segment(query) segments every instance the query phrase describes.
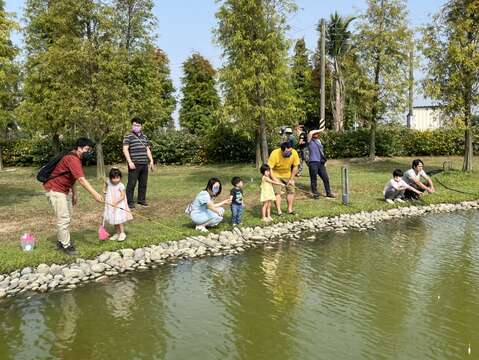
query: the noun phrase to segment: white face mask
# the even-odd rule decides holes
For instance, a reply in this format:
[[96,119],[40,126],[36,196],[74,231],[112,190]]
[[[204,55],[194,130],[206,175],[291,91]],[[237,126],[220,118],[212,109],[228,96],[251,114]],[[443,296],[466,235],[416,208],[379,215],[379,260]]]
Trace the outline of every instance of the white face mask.
[[213,184],[212,191],[214,195],[217,195],[218,194],[220,190],[220,186],[219,184],[215,184],[214,186]]

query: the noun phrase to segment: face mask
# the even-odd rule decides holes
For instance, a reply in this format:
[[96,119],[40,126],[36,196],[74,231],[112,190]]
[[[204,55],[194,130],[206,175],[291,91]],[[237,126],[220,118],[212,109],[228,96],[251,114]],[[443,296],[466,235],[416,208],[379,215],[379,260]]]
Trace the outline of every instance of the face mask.
[[285,151],[284,153],[283,151],[283,156],[287,158],[291,156],[292,155],[292,151]]
[[92,159],[94,154],[92,151],[88,151],[90,152],[86,152],[81,155],[81,159],[87,161]]
[[217,184],[213,186],[212,189],[213,194],[216,195],[218,194],[220,190],[220,186]]
[[140,133],[141,129],[141,126],[137,125],[133,125],[132,127],[132,131],[135,133]]

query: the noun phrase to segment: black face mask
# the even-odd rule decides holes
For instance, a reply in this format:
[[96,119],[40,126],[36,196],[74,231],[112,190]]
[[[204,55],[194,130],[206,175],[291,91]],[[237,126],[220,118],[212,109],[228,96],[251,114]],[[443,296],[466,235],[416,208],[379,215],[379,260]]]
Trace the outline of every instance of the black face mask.
[[93,150],[88,152],[84,153],[81,155],[81,159],[85,161],[91,160],[93,158],[94,154]]

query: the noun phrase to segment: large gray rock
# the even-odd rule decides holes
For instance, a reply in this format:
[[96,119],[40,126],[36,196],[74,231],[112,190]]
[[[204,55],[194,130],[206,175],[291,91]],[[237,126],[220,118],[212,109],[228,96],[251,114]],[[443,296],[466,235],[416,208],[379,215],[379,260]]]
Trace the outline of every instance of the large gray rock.
[[9,288],[8,286],[9,290],[11,290],[16,289],[19,283],[19,279],[17,278],[15,278],[11,280],[10,283]]
[[27,268],[23,268],[20,273],[23,277],[23,275],[28,275],[32,273],[33,271],[31,267],[25,267]]
[[145,257],[145,251],[141,248],[137,248],[139,249],[135,249],[134,253],[134,257],[133,257],[136,262],[138,262],[144,259]]
[[59,265],[55,264],[52,264],[50,267],[50,273],[54,276],[62,274],[63,267]]
[[105,265],[100,263],[99,263],[91,266],[91,270],[95,273],[103,273],[105,270]]
[[81,269],[69,268],[64,268],[63,271],[64,278],[67,282],[68,281],[74,278],[80,278],[84,276],[84,274],[82,270]]
[[37,267],[36,271],[41,274],[46,274],[50,272],[50,266],[49,266],[46,264],[41,264]]
[[129,249],[124,249],[120,250],[122,254],[123,258],[133,258],[135,253],[136,252],[132,249],[131,249],[127,248]]

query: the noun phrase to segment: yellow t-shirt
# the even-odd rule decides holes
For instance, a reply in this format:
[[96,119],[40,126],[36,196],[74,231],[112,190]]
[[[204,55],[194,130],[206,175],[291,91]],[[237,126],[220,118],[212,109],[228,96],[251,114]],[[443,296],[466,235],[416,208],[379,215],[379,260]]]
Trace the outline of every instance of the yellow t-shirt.
[[292,167],[299,166],[300,164],[300,159],[298,154],[296,150],[292,148],[292,153],[290,157],[286,158],[282,156],[282,151],[280,148],[272,151],[269,158],[268,163],[272,170],[272,175],[279,178],[291,178],[291,173]]

